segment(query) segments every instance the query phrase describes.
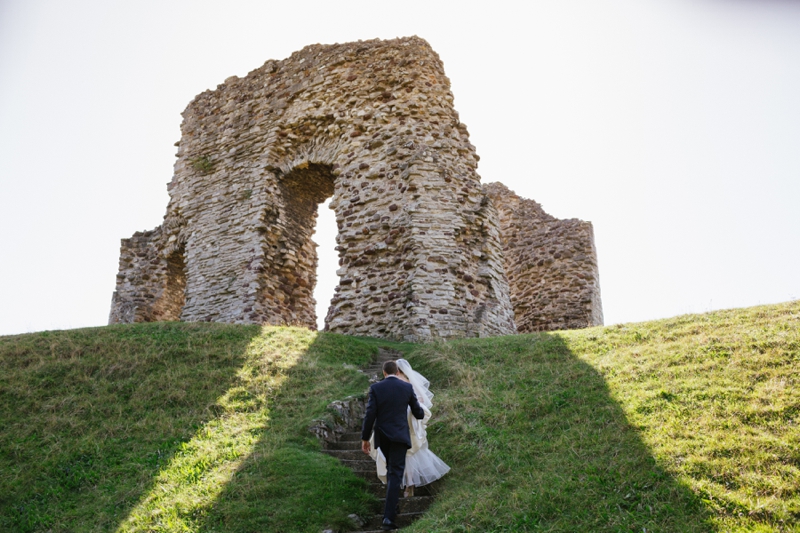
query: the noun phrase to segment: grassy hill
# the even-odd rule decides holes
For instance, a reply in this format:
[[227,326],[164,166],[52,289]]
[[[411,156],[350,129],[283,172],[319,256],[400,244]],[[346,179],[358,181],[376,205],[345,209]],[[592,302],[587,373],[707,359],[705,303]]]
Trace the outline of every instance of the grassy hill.
[[0,531],[36,532],[145,531],[185,532],[321,531],[324,526],[343,527],[350,513],[364,513],[375,504],[354,474],[323,454],[306,429],[330,401],[365,391],[368,381],[354,369],[370,360],[382,344],[403,351],[415,367],[430,378],[434,392],[434,421],[428,430],[432,449],[454,468],[441,484],[437,501],[411,531],[664,531],[800,531],[800,302],[602,328],[423,345],[395,344],[289,328],[177,323],[142,324],[0,337]]

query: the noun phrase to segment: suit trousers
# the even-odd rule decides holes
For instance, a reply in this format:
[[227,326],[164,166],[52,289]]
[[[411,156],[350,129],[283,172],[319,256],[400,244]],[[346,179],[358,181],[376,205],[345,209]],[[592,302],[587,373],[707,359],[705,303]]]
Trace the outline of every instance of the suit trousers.
[[388,519],[393,522],[395,521],[397,514],[400,491],[404,473],[406,455],[408,448],[405,443],[400,443],[381,439],[380,446],[387,463],[387,483],[386,500],[384,512],[384,518]]

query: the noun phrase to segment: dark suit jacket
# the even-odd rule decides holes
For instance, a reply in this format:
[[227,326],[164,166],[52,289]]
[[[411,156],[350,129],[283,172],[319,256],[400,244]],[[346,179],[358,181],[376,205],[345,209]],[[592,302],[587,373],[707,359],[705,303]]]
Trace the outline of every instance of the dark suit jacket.
[[411,443],[406,408],[410,406],[413,416],[418,419],[424,418],[424,412],[417,399],[412,386],[408,383],[396,377],[390,376],[379,382],[375,383],[370,387],[368,403],[362,429],[362,440],[369,440],[374,425],[375,433],[375,448],[380,447],[380,439],[406,444],[407,448],[411,448]]

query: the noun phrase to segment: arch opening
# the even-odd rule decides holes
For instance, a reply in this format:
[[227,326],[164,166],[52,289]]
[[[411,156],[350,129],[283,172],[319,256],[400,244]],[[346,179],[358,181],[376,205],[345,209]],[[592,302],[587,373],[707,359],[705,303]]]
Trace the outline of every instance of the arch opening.
[[316,275],[316,284],[313,295],[316,303],[317,328],[322,331],[325,327],[325,322],[333,296],[338,285],[339,277],[336,272],[338,264],[338,254],[336,250],[336,239],[338,232],[335,213],[330,207],[331,197],[319,206],[315,232],[313,238],[317,246],[318,265]]
[[154,310],[154,314],[158,316],[157,320],[172,321],[179,321],[185,304],[186,276],[186,272],[185,249],[182,247],[173,252],[167,257],[166,264],[166,281],[164,291],[158,302],[158,308]]
[[[315,297],[319,259],[317,250],[318,246],[314,239],[318,225],[319,207],[334,195],[334,177],[330,166],[317,164],[302,164],[280,178],[279,186],[283,202],[282,222],[283,234],[281,254],[283,259],[279,279],[282,291],[282,306],[288,315],[289,323],[317,329],[321,322],[317,315],[317,303]],[[326,227],[322,234],[330,235],[329,220],[326,216]],[[326,275],[326,286],[330,284],[330,276]],[[335,218],[332,226],[335,232]],[[328,301],[333,291],[331,288]]]

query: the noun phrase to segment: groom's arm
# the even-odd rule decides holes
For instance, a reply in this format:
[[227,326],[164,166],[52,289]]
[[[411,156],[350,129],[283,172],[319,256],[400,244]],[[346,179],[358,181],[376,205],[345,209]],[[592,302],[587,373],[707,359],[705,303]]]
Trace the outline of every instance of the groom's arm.
[[362,442],[362,449],[365,453],[369,453],[370,447],[369,443],[377,413],[377,402],[374,390],[370,386],[369,393],[369,398],[362,426],[362,432],[361,436]]

